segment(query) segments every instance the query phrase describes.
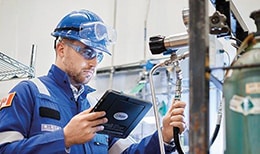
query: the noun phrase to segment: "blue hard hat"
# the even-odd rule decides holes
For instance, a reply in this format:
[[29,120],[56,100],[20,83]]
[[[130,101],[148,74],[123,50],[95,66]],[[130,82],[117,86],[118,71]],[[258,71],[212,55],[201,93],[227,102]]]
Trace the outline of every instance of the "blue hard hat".
[[114,29],[104,24],[103,20],[97,15],[94,13],[90,11],[86,10],[80,10],[78,11],[74,11],[70,13],[64,17],[62,19],[55,29],[51,34],[52,36],[57,37],[66,38],[76,40],[81,42],[87,46],[91,47],[97,50],[111,54],[107,48],[108,45],[115,42],[116,37],[116,33]]

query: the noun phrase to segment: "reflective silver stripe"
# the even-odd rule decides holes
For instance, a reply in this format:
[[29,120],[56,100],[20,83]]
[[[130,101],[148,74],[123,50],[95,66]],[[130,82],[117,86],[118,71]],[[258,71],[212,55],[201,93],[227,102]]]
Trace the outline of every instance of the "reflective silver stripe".
[[46,86],[41,82],[39,78],[35,78],[31,79],[31,80],[37,87],[40,93],[43,94],[50,96],[50,94]]
[[19,132],[15,131],[6,131],[4,132],[0,132],[0,144],[13,142],[16,141],[21,140],[25,137]]
[[109,150],[109,154],[120,154],[127,148],[132,144],[137,142],[130,136],[129,136],[125,139],[120,139],[112,145],[112,146]]

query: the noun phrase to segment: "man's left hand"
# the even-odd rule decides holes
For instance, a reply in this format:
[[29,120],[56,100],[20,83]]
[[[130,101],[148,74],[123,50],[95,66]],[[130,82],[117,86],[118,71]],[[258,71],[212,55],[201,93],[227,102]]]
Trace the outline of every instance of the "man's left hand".
[[185,129],[186,125],[184,119],[184,112],[186,104],[185,102],[179,101],[175,101],[171,106],[170,108],[164,117],[163,120],[162,134],[164,142],[169,143],[170,143],[173,138],[173,127],[178,127],[181,134]]

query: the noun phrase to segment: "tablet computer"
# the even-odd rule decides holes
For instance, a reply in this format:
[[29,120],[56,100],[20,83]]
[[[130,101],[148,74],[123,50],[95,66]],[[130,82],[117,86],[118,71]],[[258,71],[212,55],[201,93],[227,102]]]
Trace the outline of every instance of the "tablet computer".
[[104,130],[98,132],[96,133],[107,134],[114,137],[121,138],[126,138],[136,126],[142,119],[152,106],[151,102],[137,98],[133,96],[129,95],[113,90],[107,90],[105,93],[97,103],[94,107],[92,111],[106,111],[106,118],[108,118],[108,122],[102,125],[104,125]]

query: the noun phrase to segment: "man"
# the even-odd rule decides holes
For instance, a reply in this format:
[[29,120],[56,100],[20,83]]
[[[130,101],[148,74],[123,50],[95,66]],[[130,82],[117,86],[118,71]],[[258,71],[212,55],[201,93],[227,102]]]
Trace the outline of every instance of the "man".
[[[103,58],[103,53],[109,53],[107,47],[113,40],[113,32],[95,13],[85,10],[81,10],[72,12],[65,16],[60,22],[52,34],[56,38],[55,43],[56,58],[54,66],[52,65],[47,75],[35,79],[22,81],[12,89],[6,99],[2,99],[0,110],[0,153],[9,154],[19,153],[20,154],[29,153],[33,154],[72,153],[79,154],[88,153],[99,154],[106,153],[116,145],[121,140],[104,135],[95,133],[105,128],[101,125],[106,123],[105,112],[90,112],[92,108],[86,98],[88,94],[95,90],[86,85],[90,80],[94,73],[97,65]],[[169,153],[175,150],[173,140],[173,126],[179,128],[182,133],[185,126],[183,112],[184,114],[185,103],[178,101],[173,104],[166,115],[163,120],[162,132],[166,153]],[[130,145],[121,149],[116,150],[116,153],[146,153],[144,154],[160,153],[158,135],[156,131],[154,134],[145,138],[139,143]]]

